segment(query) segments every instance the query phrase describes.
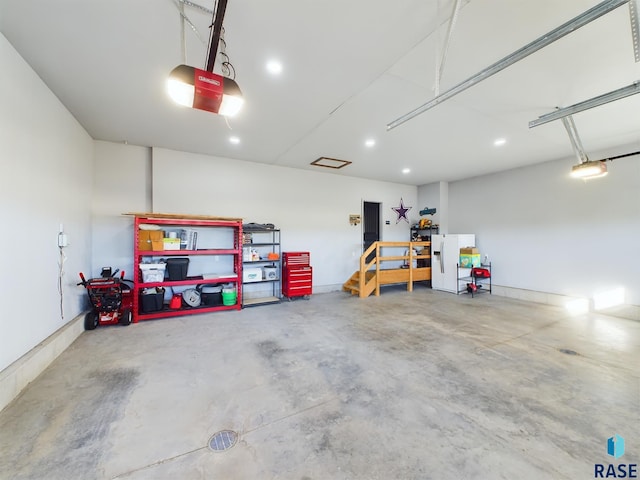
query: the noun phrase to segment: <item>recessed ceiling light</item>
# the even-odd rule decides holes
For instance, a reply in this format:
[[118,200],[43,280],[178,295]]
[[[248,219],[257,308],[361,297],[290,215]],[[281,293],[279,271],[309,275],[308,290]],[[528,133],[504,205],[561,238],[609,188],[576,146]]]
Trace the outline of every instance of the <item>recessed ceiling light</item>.
[[402,171],[403,174],[407,174],[411,172],[412,171],[408,168],[404,168]]
[[376,143],[375,139],[371,138],[370,138],[365,141],[365,146],[369,148],[374,147]]
[[502,146],[506,144],[506,139],[504,138],[499,138],[494,141],[494,146]]
[[229,142],[236,145],[240,143],[240,138],[236,136],[233,136],[229,138]]
[[271,60],[267,62],[266,67],[268,72],[273,75],[278,75],[282,73],[283,67],[282,63],[276,60]]

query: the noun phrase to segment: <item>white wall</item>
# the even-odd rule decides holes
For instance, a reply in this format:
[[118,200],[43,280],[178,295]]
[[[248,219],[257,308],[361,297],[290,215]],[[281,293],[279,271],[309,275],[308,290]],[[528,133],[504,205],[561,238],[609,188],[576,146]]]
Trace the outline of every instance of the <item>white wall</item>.
[[122,215],[129,212],[151,212],[151,148],[100,141],[95,141],[95,158],[92,205],[92,261],[91,276],[99,276],[102,267],[111,267],[125,272],[126,278],[133,279],[133,224],[132,217]]
[[[434,225],[439,225],[439,233],[448,233],[448,182],[436,182],[428,185],[423,185],[418,188],[418,203],[420,206],[420,210],[426,208],[436,208],[436,213],[430,216],[420,217],[431,219]],[[452,232],[455,233],[463,233],[461,232]]]
[[439,233],[445,234],[450,233],[465,233],[464,231],[450,230],[449,219],[450,216],[449,211],[449,182],[439,182],[440,192],[440,219],[439,223],[440,227]]
[[[0,245],[3,257],[0,300],[3,310],[0,316],[0,370],[5,368],[63,326],[81,312],[86,302],[86,291],[75,285],[78,280],[78,272],[90,267],[90,221],[93,143],[91,138],[1,34],[0,36],[0,62],[2,69],[0,84],[0,222],[6,230],[0,235]],[[63,281],[63,318],[60,313],[60,298],[57,285],[59,252],[56,237],[61,223],[72,245],[65,249],[66,257]]]
[[310,251],[314,274],[314,288],[334,288],[343,284],[359,266],[359,257],[362,252],[362,225],[354,226],[349,225],[349,214],[361,214],[363,201],[381,202],[381,216],[391,224],[382,226],[382,240],[409,241],[409,224],[403,220],[396,224],[397,214],[390,208],[399,206],[401,197],[406,205],[412,207],[408,214],[411,223],[416,223],[420,208],[417,203],[417,188],[412,186],[360,179],[327,173],[273,166],[154,148],[153,153],[153,212],[200,214],[243,218],[245,222],[272,223],[282,230],[282,251]]
[[572,179],[568,175],[573,159],[551,162],[457,182],[449,183],[450,232],[475,232],[482,255],[488,254],[494,266],[494,282],[499,285],[591,299],[596,293],[624,286],[627,304],[640,305],[640,289],[638,285],[638,253],[640,242],[640,155],[608,163],[609,176],[587,181]]

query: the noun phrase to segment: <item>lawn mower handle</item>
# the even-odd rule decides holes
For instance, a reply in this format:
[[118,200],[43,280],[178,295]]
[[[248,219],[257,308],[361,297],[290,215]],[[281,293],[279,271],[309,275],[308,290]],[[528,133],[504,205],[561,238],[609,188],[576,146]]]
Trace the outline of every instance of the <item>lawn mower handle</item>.
[[[78,286],[82,284],[85,288],[86,287],[88,283],[83,273],[81,272],[80,271],[79,275],[81,279],[81,282],[77,283]],[[118,279],[122,282],[124,281],[134,283],[133,280],[129,280],[124,278],[125,275],[125,271],[121,271],[120,274],[120,279]],[[121,270],[117,269],[115,270],[117,271],[113,272],[112,277],[115,278],[115,274]]]

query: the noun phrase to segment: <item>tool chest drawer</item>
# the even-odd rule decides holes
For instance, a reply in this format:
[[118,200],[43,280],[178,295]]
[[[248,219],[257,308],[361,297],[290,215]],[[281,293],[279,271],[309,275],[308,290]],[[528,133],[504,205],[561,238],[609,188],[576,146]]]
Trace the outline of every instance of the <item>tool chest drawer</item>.
[[283,252],[283,268],[291,267],[296,266],[310,266],[310,252]]
[[296,266],[283,269],[283,295],[287,297],[293,297],[311,295],[312,291],[312,266]]

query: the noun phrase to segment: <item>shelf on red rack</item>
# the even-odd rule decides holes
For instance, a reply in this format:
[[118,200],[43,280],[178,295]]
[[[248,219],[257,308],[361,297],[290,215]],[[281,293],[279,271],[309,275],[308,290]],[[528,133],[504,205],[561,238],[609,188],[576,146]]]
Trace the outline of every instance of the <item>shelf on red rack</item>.
[[[134,264],[143,263],[152,257],[169,259],[180,257],[200,256],[203,264],[207,261],[217,261],[216,255],[225,257],[224,273],[196,275],[180,280],[163,279],[157,282],[142,282],[143,276],[140,272],[136,273],[133,288],[133,313],[134,321],[155,319],[228,310],[240,309],[242,305],[242,219],[222,217],[168,214],[148,213],[128,213],[134,217]],[[165,306],[163,310],[151,312],[141,312],[141,294],[144,289],[156,287],[194,287],[199,284],[208,285],[232,283],[237,291],[237,304],[231,306],[205,305],[196,308],[186,307],[171,311]],[[141,230],[162,230],[157,226],[182,227],[198,230],[203,233],[207,231],[220,231],[223,235],[215,237],[220,240],[213,240],[205,234],[201,240],[205,247],[197,249],[143,250],[139,246],[154,247],[163,247],[163,243],[158,244],[159,239],[151,240],[151,245],[147,245],[148,240],[141,239]],[[233,266],[226,265],[230,257]],[[228,238],[230,232],[233,239]],[[155,224],[155,228],[148,227]]]
[[208,278],[190,278],[179,281],[166,281],[158,282],[138,283],[138,288],[148,288],[170,286],[182,286],[200,284],[208,284],[231,283],[238,282],[238,276],[220,276],[222,277]]
[[178,225],[197,226],[205,226],[230,227],[234,228],[242,225],[242,219],[238,218],[220,217],[213,216],[193,215],[166,214],[162,213],[143,213],[129,212],[122,215],[127,215],[134,216],[139,223],[144,224]]
[[164,309],[159,311],[147,313],[139,313],[136,317],[136,322],[140,321],[184,315],[189,314],[208,313],[212,312],[230,310],[239,310],[242,306],[238,303],[228,306],[223,305],[202,307],[184,308],[174,310],[168,309]]
[[140,256],[152,256],[191,255],[225,255],[240,254],[242,250],[232,249],[201,249],[197,250],[138,250],[137,254]]

